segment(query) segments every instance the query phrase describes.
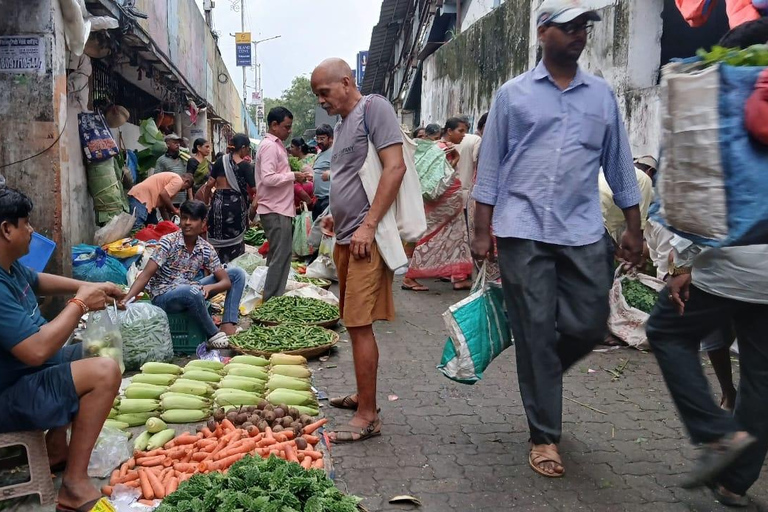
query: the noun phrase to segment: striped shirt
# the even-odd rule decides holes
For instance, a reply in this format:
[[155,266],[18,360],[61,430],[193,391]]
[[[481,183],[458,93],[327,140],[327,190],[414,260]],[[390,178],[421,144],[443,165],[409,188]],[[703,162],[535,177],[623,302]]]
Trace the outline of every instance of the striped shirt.
[[640,196],[627,135],[611,87],[603,80],[579,70],[568,88],[561,90],[555,83],[542,61],[536,68],[504,84],[498,92],[490,111],[483,137],[473,198],[480,203],[494,206],[493,227],[495,236],[526,239],[566,246],[584,246],[598,241],[604,233],[598,186],[598,172],[602,165],[616,205],[623,209],[640,204]]

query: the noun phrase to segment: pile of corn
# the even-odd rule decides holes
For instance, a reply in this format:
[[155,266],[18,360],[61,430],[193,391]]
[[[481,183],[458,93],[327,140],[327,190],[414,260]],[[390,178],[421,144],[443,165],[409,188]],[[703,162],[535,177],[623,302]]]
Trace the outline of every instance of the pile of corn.
[[317,416],[319,412],[318,405],[311,383],[311,374],[305,358],[301,356],[282,354],[278,353],[271,355],[268,379],[266,383],[267,394],[266,399],[273,405],[285,405],[296,408],[303,414]]

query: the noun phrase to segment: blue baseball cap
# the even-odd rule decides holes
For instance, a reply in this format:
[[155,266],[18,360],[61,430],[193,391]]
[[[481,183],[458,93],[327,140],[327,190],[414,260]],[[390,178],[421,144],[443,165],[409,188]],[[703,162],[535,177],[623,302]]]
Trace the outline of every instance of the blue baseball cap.
[[567,23],[583,15],[587,15],[587,19],[591,21],[600,21],[601,19],[597,12],[584,6],[582,0],[544,0],[536,12],[537,26],[552,23]]

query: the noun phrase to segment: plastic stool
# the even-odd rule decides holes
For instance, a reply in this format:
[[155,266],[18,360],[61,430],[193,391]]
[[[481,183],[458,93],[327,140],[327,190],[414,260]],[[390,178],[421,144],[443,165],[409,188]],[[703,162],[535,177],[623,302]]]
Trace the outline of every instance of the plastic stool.
[[55,490],[51,476],[45,440],[44,431],[37,431],[25,431],[0,434],[0,448],[21,445],[26,449],[30,472],[30,481],[0,488],[0,501],[27,495],[38,494],[42,506],[54,505],[55,499]]

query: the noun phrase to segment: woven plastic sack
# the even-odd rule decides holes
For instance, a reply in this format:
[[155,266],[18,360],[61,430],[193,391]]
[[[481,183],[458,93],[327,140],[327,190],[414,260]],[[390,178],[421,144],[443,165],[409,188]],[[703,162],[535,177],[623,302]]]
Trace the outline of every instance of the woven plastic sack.
[[113,217],[129,210],[127,200],[121,182],[121,175],[116,170],[114,159],[110,158],[104,161],[92,162],[87,165],[87,183],[89,193],[93,200],[96,213],[97,221],[100,225],[108,223]]
[[80,280],[91,282],[111,282],[120,285],[126,285],[127,281],[126,276],[127,270],[119,260],[110,256],[102,249],[98,247],[81,244],[72,248],[73,278]]
[[123,360],[127,371],[137,370],[146,362],[170,362],[173,358],[173,345],[167,315],[164,310],[151,304],[139,302],[130,304],[125,311],[119,313],[120,329],[123,346]]
[[305,257],[310,255],[314,252],[314,248],[309,244],[309,238],[313,225],[311,213],[307,209],[306,204],[304,204],[302,211],[294,220],[293,225],[293,250],[294,254],[300,257]]
[[646,324],[650,315],[638,309],[629,306],[623,294],[622,284],[628,280],[637,280],[658,292],[664,288],[665,283],[657,278],[641,273],[621,275],[621,266],[616,270],[616,276],[609,294],[610,313],[608,320],[608,328],[611,333],[629,346],[642,350],[650,349],[646,334]]
[[414,161],[424,199],[432,201],[440,197],[452,184],[456,175],[456,171],[448,164],[445,153],[437,144],[432,141],[417,139],[414,157]]
[[443,315],[444,320],[450,335],[445,345],[441,361],[437,367],[446,377],[457,382],[471,385],[482,379],[484,372],[493,360],[513,343],[507,319],[501,286],[487,281],[485,265],[483,265],[472,291],[468,297],[450,307]]

